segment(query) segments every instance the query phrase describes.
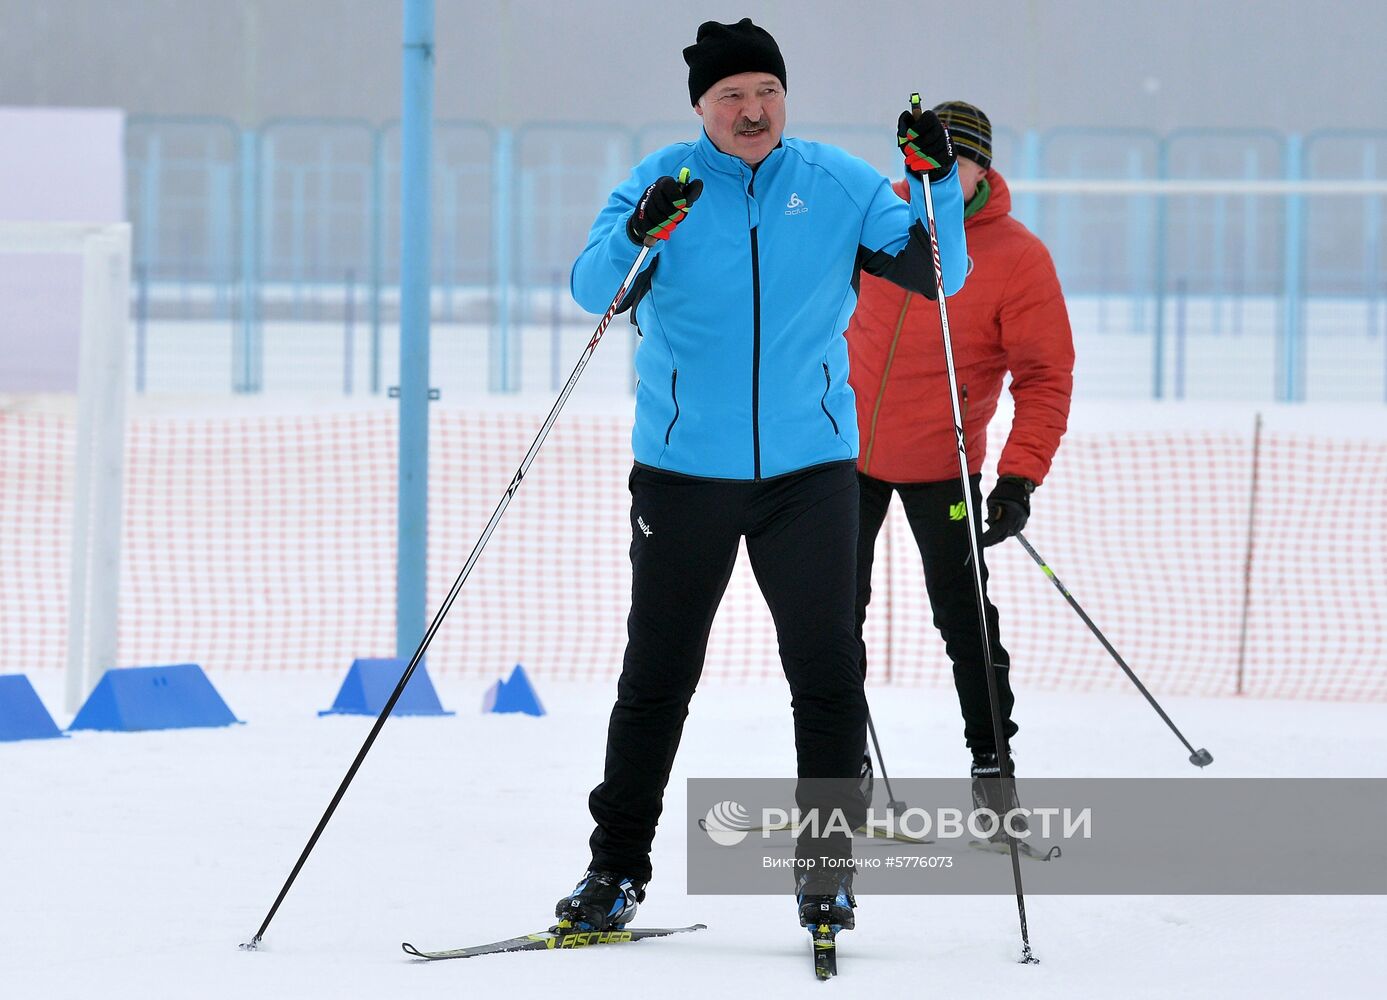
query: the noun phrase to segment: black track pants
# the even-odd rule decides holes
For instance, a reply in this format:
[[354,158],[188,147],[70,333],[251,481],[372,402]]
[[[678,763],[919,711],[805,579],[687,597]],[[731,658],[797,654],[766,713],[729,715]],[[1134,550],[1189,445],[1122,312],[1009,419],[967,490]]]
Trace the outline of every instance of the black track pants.
[[[597,825],[590,842],[593,866],[649,879],[650,852],[666,786],[692,695],[702,671],[711,624],[734,566],[740,539],[745,537],[751,564],[774,621],[783,668],[791,690],[799,778],[839,779],[820,784],[807,802],[803,784],[797,797],[800,807],[840,807],[853,829],[865,819],[865,804],[856,789],[865,735],[866,706],[854,620],[858,486],[853,462],[840,462],[757,482],[698,479],[637,466],[631,474],[632,596],[626,652],[608,732],[604,780],[590,795],[590,808]],[[846,838],[799,843],[800,858],[822,854],[846,858],[852,849]]]
[[[892,484],[859,474],[860,494],[860,523],[857,560],[857,631],[864,677],[867,669],[867,655],[861,632],[871,594],[871,580],[876,539],[884,522],[893,490],[900,494],[907,518],[921,555],[934,624],[943,638],[953,667],[955,683],[964,721],[964,739],[971,750],[995,751],[995,744],[968,541],[960,525],[963,496],[957,479],[933,483]],[[1009,655],[1000,643],[996,607],[986,599],[986,617],[1002,712],[1008,740],[1019,728],[1010,720],[1014,701],[1009,681]],[[970,477],[973,506],[979,520],[983,513],[978,474]],[[982,568],[985,597],[987,573],[984,557]]]

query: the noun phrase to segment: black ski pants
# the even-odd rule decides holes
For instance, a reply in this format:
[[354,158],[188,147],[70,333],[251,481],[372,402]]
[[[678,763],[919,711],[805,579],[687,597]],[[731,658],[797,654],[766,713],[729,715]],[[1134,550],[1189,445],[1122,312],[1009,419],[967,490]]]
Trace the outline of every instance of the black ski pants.
[[[838,462],[760,481],[713,480],[677,475],[637,465],[630,476],[633,581],[627,647],[609,727],[603,780],[588,800],[596,826],[590,842],[593,866],[648,880],[651,874],[650,853],[666,787],[690,703],[703,667],[710,630],[744,537],[756,580],[774,620],[782,664],[791,692],[799,779],[835,779],[800,783],[796,796],[799,808],[840,808],[852,829],[864,822],[866,806],[857,785],[865,734],[866,704],[854,625],[855,560],[858,517],[858,487],[854,462]],[[798,857],[849,857],[852,845],[846,836],[811,840],[805,835],[797,846]]]
[[[943,638],[951,662],[964,723],[966,746],[975,751],[996,752],[968,540],[961,528],[963,498],[958,479],[929,483],[889,483],[860,474],[860,527],[858,536],[856,626],[864,678],[869,664],[862,630],[870,597],[875,543],[887,513],[893,491],[899,495],[921,556],[934,625]],[[1001,714],[1008,740],[1019,729],[1011,719],[1014,699],[1009,680],[1009,655],[1000,643],[997,609],[986,596],[987,570],[984,558],[982,568],[987,626],[1000,699]],[[980,521],[974,527],[980,538],[982,509],[979,475],[971,475],[970,482],[974,511]]]

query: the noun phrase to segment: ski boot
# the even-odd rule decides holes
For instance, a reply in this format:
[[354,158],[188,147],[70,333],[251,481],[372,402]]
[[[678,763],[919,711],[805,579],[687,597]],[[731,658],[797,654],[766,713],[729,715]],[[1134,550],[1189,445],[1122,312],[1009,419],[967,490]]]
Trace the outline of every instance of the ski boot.
[[869,810],[871,808],[874,790],[874,771],[872,759],[869,753],[864,753],[859,775],[859,789]]
[[803,873],[798,876],[796,894],[801,925],[809,929],[811,935],[816,977],[821,981],[836,976],[836,935],[842,930],[855,927],[854,909],[856,904],[852,891],[852,872],[850,870],[840,876]]
[[[993,751],[974,751],[970,775],[974,810],[989,810],[1000,819],[1004,819],[1008,811],[1019,806],[1014,778],[1015,772],[1014,756],[1010,762],[1008,773],[1003,780],[997,754]],[[1019,832],[1027,830],[1025,817],[1018,814],[1012,818],[1011,828]],[[989,840],[1006,844],[1001,825]]]
[[1007,819],[1007,812],[1020,806],[1015,780],[1014,757],[1006,777],[1002,778],[997,753],[989,751],[974,751],[971,770],[973,806],[975,810],[990,810],[1001,821],[995,831],[985,840],[975,840],[970,843],[973,848],[994,853],[1009,854],[1010,850],[1005,825],[1016,834],[1016,844],[1019,855],[1029,859],[1047,861],[1061,856],[1061,848],[1055,845],[1046,850],[1031,838],[1027,817],[1020,812]]
[[619,930],[634,918],[638,903],[644,901],[646,882],[600,869],[590,869],[571,893],[556,904],[555,915],[559,920],[556,930],[600,931]]

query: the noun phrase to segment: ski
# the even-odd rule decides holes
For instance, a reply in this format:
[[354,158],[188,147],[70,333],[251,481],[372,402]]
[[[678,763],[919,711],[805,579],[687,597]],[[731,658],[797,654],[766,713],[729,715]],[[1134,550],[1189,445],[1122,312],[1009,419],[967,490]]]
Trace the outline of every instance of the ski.
[[885,826],[869,828],[859,828],[856,835],[862,835],[869,839],[880,839],[915,845],[932,845],[936,843],[933,839],[916,837],[905,833],[893,830]]
[[837,975],[836,956],[836,932],[832,926],[827,924],[818,924],[810,928],[815,974],[818,980],[825,981]]
[[706,929],[702,923],[678,928],[626,928],[618,930],[592,931],[560,930],[557,926],[543,932],[528,934],[492,943],[448,950],[425,951],[408,942],[402,943],[402,949],[412,957],[432,961],[473,957],[511,952],[581,948],[600,945],[618,944]]
[[[1055,844],[1043,853],[1026,841],[1017,841],[1019,857],[1026,860],[1045,862],[1060,858],[1062,854],[1061,848]],[[973,840],[968,843],[971,848],[986,853],[1009,855],[1009,846],[1003,841],[988,841]]]

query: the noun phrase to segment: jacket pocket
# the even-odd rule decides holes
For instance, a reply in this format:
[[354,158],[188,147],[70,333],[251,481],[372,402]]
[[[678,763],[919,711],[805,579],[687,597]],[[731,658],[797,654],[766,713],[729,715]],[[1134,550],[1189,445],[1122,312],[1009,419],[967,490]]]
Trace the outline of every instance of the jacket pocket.
[[831,388],[831,376],[829,367],[826,361],[822,363],[825,380],[825,389],[821,399],[821,408],[831,423],[835,436],[840,436],[839,427],[826,405],[826,397]]
[[671,379],[671,395],[674,406],[674,415],[667,428],[664,440],[666,447],[668,447],[672,431],[679,418],[679,406],[677,398],[677,368],[672,370]]

